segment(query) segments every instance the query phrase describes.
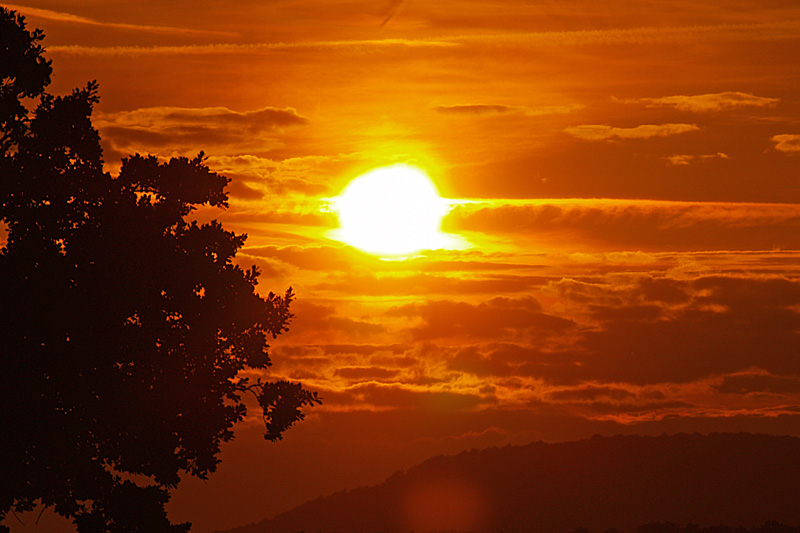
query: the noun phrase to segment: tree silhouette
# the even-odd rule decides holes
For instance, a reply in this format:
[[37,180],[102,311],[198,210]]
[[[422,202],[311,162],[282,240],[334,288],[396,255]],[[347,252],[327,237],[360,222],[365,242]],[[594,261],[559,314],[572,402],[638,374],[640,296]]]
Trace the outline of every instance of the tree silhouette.
[[0,7],[0,231],[5,229],[6,243],[0,242],[0,520],[9,512],[29,511],[39,502],[74,521],[81,532],[108,531],[133,532],[188,531],[190,524],[171,525],[163,507],[184,474],[205,478],[216,469],[221,443],[233,438],[232,426],[246,415],[245,395],[253,393],[262,407],[267,440],[277,440],[296,421],[303,419],[302,408],[319,402],[317,395],[292,382],[252,380],[241,376],[243,370],[269,367],[268,341],[287,329],[293,292],[262,297],[255,292],[259,269],[241,269],[232,260],[247,238],[225,230],[217,221],[202,225],[187,219],[197,205],[227,207],[226,178],[208,170],[202,151],[195,159],[175,158],[166,163],[136,154],[124,159],[118,178],[104,172],[99,136],[91,123],[92,107],[98,100],[96,82],[60,98],[46,93],[52,68],[43,55],[41,30],[27,31],[23,16]]

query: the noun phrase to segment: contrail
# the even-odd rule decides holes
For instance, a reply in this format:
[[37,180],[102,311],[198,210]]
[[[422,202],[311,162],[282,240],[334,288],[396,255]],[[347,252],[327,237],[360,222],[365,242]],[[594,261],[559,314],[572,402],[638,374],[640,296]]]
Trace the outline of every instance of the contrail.
[[207,30],[199,30],[186,28],[163,26],[142,25],[122,23],[106,22],[65,12],[55,11],[12,4],[5,4],[6,7],[33,17],[39,17],[50,20],[89,25],[138,31],[142,31],[165,34],[199,34],[225,36],[237,36],[238,34],[230,32]]
[[386,19],[381,23],[380,28],[382,28],[395,17],[400,10],[406,2],[406,0],[399,0],[394,7],[389,9],[389,13]]

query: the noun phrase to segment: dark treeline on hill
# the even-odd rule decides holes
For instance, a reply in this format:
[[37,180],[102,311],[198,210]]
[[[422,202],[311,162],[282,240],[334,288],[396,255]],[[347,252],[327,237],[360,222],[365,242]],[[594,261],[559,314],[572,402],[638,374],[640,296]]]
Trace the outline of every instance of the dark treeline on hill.
[[551,444],[538,442],[527,445],[467,451],[455,456],[437,456],[403,472],[398,472],[379,485],[344,491],[311,501],[266,521],[232,530],[228,533],[252,533],[302,531],[308,532],[494,531],[516,532],[619,531],[639,531],[643,533],[705,531],[798,531],[800,516],[800,438],[747,434],[733,434],[593,437],[582,441]]

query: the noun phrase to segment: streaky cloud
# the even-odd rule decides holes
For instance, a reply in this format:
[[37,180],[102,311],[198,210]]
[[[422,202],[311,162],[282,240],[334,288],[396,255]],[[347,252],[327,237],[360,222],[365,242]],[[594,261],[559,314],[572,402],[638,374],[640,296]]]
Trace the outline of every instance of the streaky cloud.
[[278,135],[287,128],[306,125],[310,121],[291,107],[283,108],[268,107],[241,112],[222,107],[189,108],[163,106],[120,111],[111,113],[96,112],[95,126],[102,131],[106,139],[107,147],[120,155],[135,152],[146,152],[165,156],[176,151],[183,152],[194,150],[193,146],[202,145],[211,151],[234,148],[243,151],[280,146]]
[[233,37],[239,35],[233,32],[229,32],[210,30],[202,30],[187,28],[167,26],[142,25],[134,24],[109,22],[101,21],[90,18],[69,13],[19,5],[9,4],[4,5],[9,9],[15,10],[27,15],[56,21],[104,27],[118,29],[164,34],[207,35],[224,36]]
[[446,39],[458,42],[484,43],[488,45],[532,47],[575,46],[605,44],[626,44],[688,42],[701,42],[717,40],[732,41],[777,40],[795,39],[800,31],[800,21],[790,20],[782,22],[746,24],[700,25],[663,27],[647,27],[619,29],[527,32],[452,36]]
[[293,108],[283,108],[267,107],[255,110],[241,112],[232,110],[225,107],[212,107],[194,108],[161,106],[109,113],[97,112],[97,123],[101,125],[134,126],[142,126],[163,128],[172,126],[177,124],[188,125],[208,124],[245,126],[270,127],[307,123],[308,119],[300,114]]
[[677,42],[702,42],[710,40],[741,41],[794,39],[800,31],[800,21],[786,21],[777,23],[714,25],[671,27],[647,27],[628,29],[594,30],[506,33],[500,34],[458,35],[439,37],[432,39],[381,39],[243,43],[245,44],[221,43],[199,45],[142,47],[138,46],[122,46],[102,47],[75,45],[49,46],[48,52],[76,55],[107,56],[176,55],[263,53],[286,50],[340,49],[351,52],[366,53],[392,47],[419,48],[445,48],[466,45],[478,45],[512,47],[549,47],[612,44],[664,43]]
[[557,244],[568,236],[573,242],[602,242],[620,244],[640,250],[651,250],[655,247],[667,245],[673,249],[688,251],[711,250],[771,250],[777,248],[789,250],[800,250],[800,241],[797,230],[800,225],[800,205],[770,203],[684,202],[646,200],[586,199],[560,200],[488,200],[455,206],[444,222],[447,231],[467,231],[511,235],[523,240],[527,235],[538,240],[551,239]]
[[643,98],[622,100],[626,103],[643,103],[648,107],[671,107],[682,111],[699,112],[716,111],[733,108],[744,107],[771,107],[781,101],[777,98],[763,97],[741,92],[722,92],[689,96],[685,95],[679,95],[651,98]]
[[457,104],[455,105],[440,105],[433,108],[435,111],[446,114],[459,115],[484,115],[499,114],[516,113],[522,111],[524,108],[516,106],[497,104]]
[[676,135],[692,131],[696,131],[700,129],[697,125],[691,124],[673,123],[655,125],[647,124],[629,128],[614,127],[606,125],[580,125],[566,128],[565,131],[579,138],[587,140],[606,140],[614,138],[621,139],[645,139],[653,137],[662,137]]
[[371,40],[342,40],[235,44],[223,43],[201,45],[169,46],[154,46],[150,47],[130,46],[99,47],[75,45],[49,46],[47,52],[94,56],[133,56],[156,55],[204,55],[217,54],[268,53],[276,51],[297,50],[316,50],[337,49],[357,53],[367,53],[392,47],[409,48],[437,48],[458,46],[458,43],[445,40],[381,39]]
[[585,107],[579,104],[565,105],[538,106],[534,107],[499,104],[490,104],[478,103],[476,104],[435,105],[432,109],[440,113],[457,116],[476,116],[506,114],[520,114],[528,116],[539,116],[553,114],[566,114]]
[[703,154],[699,155],[683,154],[676,154],[665,159],[673,166],[685,166],[697,161],[722,160],[731,158],[727,154],[720,152],[713,154]]

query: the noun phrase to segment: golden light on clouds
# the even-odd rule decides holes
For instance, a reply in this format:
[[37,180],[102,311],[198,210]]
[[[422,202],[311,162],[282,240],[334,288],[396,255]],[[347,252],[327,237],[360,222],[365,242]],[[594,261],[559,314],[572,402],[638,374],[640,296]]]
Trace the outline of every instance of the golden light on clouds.
[[334,232],[334,237],[361,250],[380,256],[390,257],[407,256],[426,249],[456,248],[459,244],[458,239],[441,231],[442,218],[450,209],[449,202],[441,197],[431,179],[422,169],[404,164],[398,164],[391,166],[378,168],[364,174],[351,181],[342,193],[331,202],[339,217],[340,228]]

